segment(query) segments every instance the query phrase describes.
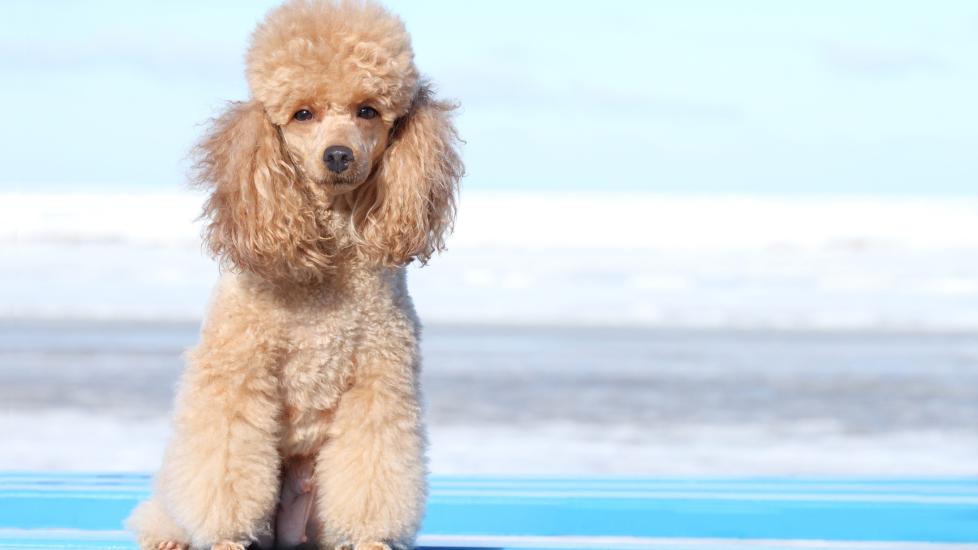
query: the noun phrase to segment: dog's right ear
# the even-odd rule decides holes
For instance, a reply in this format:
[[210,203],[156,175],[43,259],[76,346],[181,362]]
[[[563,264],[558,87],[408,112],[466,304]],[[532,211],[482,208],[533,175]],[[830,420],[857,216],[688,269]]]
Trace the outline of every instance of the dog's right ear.
[[322,248],[322,235],[314,213],[307,205],[296,168],[285,151],[280,131],[268,118],[262,105],[256,101],[231,103],[225,113],[213,121],[208,133],[196,149],[196,184],[211,188],[211,193],[204,206],[203,216],[207,221],[205,239],[210,252],[221,260],[222,265],[274,278],[307,278],[323,271],[329,264],[329,256]]

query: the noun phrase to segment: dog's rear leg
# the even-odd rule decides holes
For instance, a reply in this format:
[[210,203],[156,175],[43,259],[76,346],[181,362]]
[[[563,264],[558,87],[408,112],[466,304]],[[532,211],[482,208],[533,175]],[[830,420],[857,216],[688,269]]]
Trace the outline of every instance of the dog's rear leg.
[[314,462],[313,457],[297,457],[288,462],[284,469],[279,508],[276,520],[276,548],[291,548],[308,541],[309,518],[315,497],[313,474]]

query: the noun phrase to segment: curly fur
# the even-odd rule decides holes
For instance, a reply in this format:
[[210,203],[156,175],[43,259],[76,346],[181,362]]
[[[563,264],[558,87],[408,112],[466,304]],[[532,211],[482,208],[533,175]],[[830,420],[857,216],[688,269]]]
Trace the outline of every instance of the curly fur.
[[394,127],[394,140],[383,160],[374,185],[361,188],[353,199],[353,225],[364,254],[388,265],[396,265],[416,256],[423,264],[435,253],[444,249],[443,234],[452,227],[456,210],[455,189],[463,171],[460,159],[456,151],[457,134],[446,115],[455,108],[451,104],[433,100],[429,86],[418,89],[411,112]]
[[[308,534],[320,547],[386,548],[410,545],[421,522],[426,492],[423,430],[418,383],[420,328],[406,288],[404,265],[414,259],[424,262],[441,249],[454,220],[456,190],[463,171],[449,103],[438,101],[415,67],[409,38],[401,21],[370,1],[291,0],[271,12],[254,33],[246,61],[251,100],[233,103],[213,123],[197,149],[196,184],[211,191],[204,208],[206,246],[225,268],[196,348],[189,353],[175,404],[173,431],[152,497],[134,511],[129,522],[142,548],[238,548],[253,541],[272,542],[283,469],[300,460],[315,464],[312,476],[315,498]],[[343,173],[324,168],[324,149],[334,144],[348,144],[356,159]],[[374,108],[378,116],[359,116],[364,105]],[[308,120],[293,116],[302,109],[316,115]]]
[[215,121],[209,134],[198,147],[198,184],[213,186],[213,191],[205,203],[204,214],[209,220],[206,230],[206,241],[212,254],[221,259],[223,265],[277,279],[319,280],[317,274],[325,272],[332,264],[334,239],[324,227],[312,192],[304,187],[293,164],[284,153],[278,130],[268,119],[260,102],[234,103],[223,116]]
[[[319,281],[334,263],[334,255],[351,252],[368,261],[396,267],[416,257],[423,263],[444,247],[443,234],[451,228],[455,212],[455,192],[464,169],[457,151],[459,139],[449,117],[455,106],[435,100],[430,86],[419,79],[403,24],[375,4],[355,2],[329,3],[297,0],[273,12],[255,33],[248,57],[248,79],[255,99],[246,103],[233,103],[224,115],[216,120],[197,150],[197,183],[214,189],[203,212],[209,221],[206,238],[210,251],[229,268],[253,272],[269,278],[299,281]],[[281,127],[288,123],[296,106],[316,97],[328,97],[339,92],[375,99],[385,123],[389,124],[392,140],[369,182],[333,203],[314,182],[309,181],[282,140]]]

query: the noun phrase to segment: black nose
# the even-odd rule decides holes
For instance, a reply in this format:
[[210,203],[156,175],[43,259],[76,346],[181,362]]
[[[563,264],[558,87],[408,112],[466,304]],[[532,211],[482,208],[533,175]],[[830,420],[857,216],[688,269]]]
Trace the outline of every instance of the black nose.
[[354,160],[353,152],[349,147],[333,145],[327,148],[324,153],[324,161],[328,169],[333,172],[338,173],[344,172]]

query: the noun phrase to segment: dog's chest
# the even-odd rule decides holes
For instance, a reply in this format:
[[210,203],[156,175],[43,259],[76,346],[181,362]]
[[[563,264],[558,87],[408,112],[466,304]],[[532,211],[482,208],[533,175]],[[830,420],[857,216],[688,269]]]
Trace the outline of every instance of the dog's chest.
[[385,338],[388,331],[385,320],[403,316],[393,301],[392,283],[403,283],[403,274],[396,278],[392,275],[383,277],[374,276],[348,282],[341,291],[332,290],[304,300],[300,306],[289,309],[283,328],[289,343],[279,375],[284,427],[281,450],[286,456],[313,454],[325,442],[333,414],[343,395],[353,384],[356,378],[361,347]]
[[341,316],[320,315],[296,324],[289,333],[292,345],[281,370],[280,385],[286,431],[283,443],[288,454],[307,454],[323,443],[330,418],[341,396],[353,384],[355,363],[354,356],[356,344],[359,338],[357,327],[349,315]]

